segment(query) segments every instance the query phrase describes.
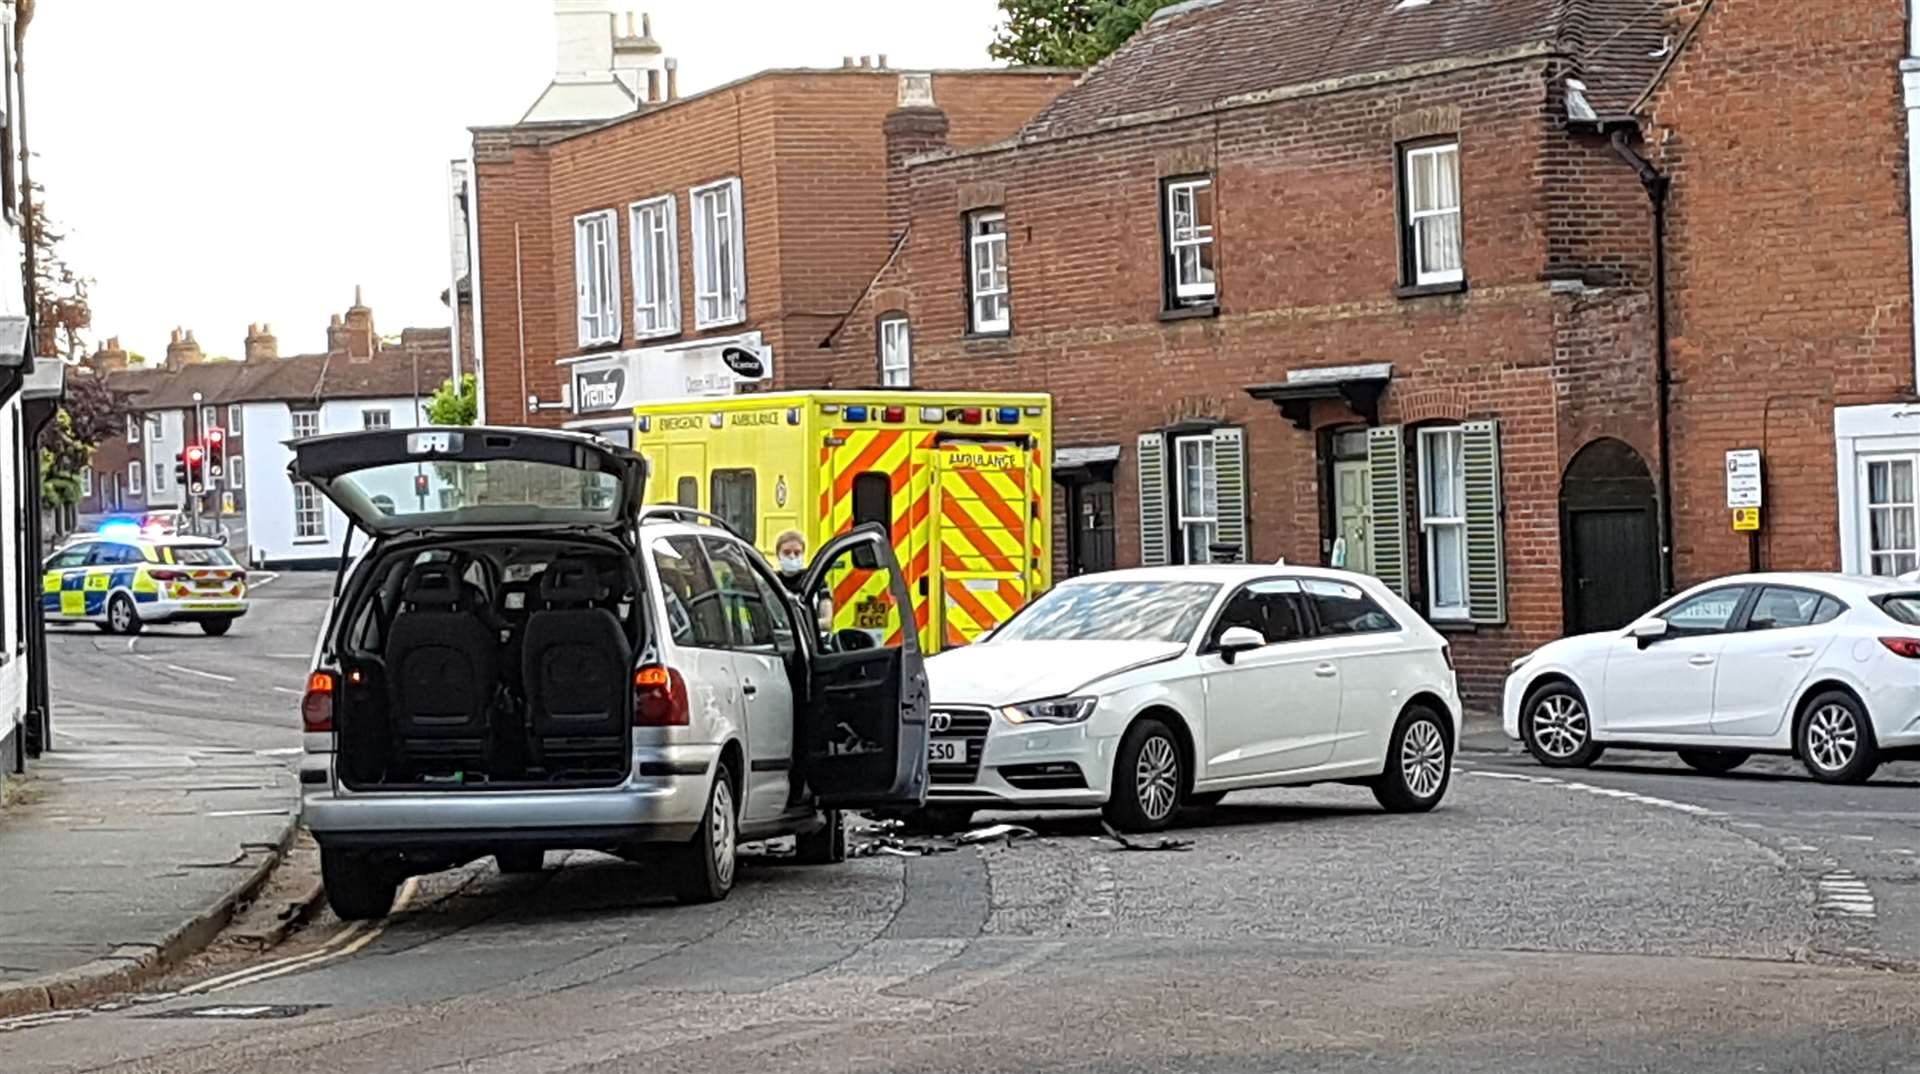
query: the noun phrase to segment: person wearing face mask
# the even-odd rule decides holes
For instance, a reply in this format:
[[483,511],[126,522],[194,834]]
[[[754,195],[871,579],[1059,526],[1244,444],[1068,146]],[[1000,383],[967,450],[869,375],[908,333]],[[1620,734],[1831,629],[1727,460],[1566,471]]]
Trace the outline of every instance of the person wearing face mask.
[[780,534],[776,542],[775,549],[781,581],[790,591],[799,594],[807,567],[805,538],[798,532],[790,530]]

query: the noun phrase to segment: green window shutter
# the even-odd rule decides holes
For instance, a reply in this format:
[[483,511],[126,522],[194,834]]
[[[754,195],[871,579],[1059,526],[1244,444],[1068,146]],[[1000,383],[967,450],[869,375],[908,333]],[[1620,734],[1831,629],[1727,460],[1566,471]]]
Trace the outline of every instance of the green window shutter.
[[1164,437],[1158,434],[1142,434],[1137,441],[1138,485],[1140,509],[1141,565],[1149,567],[1166,566],[1169,561],[1167,482]]
[[1410,599],[1405,494],[1405,450],[1402,426],[1387,426],[1368,429],[1368,454],[1371,501],[1371,548],[1374,575],[1403,599]]
[[1503,539],[1503,514],[1500,455],[1497,421],[1468,422],[1462,426],[1463,442],[1467,564],[1467,597],[1472,621],[1484,624],[1503,624],[1507,619]]
[[1237,562],[1249,562],[1251,558],[1248,536],[1248,501],[1244,436],[1242,428],[1218,428],[1212,432],[1214,454],[1216,497],[1216,543],[1237,546]]

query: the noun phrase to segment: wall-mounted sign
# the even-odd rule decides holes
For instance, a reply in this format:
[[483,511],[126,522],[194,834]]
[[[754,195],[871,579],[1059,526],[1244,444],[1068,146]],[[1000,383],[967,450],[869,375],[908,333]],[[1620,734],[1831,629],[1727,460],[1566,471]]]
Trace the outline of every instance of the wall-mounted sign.
[[1763,506],[1762,460],[1760,450],[1747,449],[1726,452],[1726,479],[1727,505],[1729,509],[1758,508]]
[[578,414],[600,414],[628,410],[643,403],[674,399],[734,395],[741,384],[769,379],[774,356],[757,331],[737,335],[563,359],[559,363],[570,372],[573,410]]
[[1733,509],[1733,531],[1738,532],[1756,532],[1760,529],[1761,509],[1756,506]]
[[742,379],[755,381],[766,378],[767,364],[759,350],[736,346],[722,348],[721,360],[729,370]]
[[582,413],[605,411],[619,409],[626,392],[627,372],[622,366],[593,369],[577,368],[574,375],[574,395],[577,411]]

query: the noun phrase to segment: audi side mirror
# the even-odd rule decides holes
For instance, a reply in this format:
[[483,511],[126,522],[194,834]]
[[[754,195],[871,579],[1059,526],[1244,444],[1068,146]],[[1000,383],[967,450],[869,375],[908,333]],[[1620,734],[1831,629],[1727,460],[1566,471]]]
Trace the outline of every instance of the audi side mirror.
[[1664,619],[1650,618],[1637,623],[1630,629],[1629,636],[1635,639],[1641,649],[1645,649],[1648,645],[1669,635],[1671,627]]
[[1218,646],[1218,650],[1223,660],[1229,664],[1234,663],[1240,654],[1265,647],[1267,643],[1265,639],[1259,632],[1247,627],[1231,627],[1222,633]]

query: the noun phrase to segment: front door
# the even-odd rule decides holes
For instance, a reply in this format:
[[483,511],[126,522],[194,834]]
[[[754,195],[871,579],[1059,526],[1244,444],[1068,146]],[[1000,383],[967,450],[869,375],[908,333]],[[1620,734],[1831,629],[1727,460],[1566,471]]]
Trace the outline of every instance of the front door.
[[[1295,580],[1278,579],[1250,584],[1231,597],[1210,632],[1200,658],[1207,678],[1205,743],[1208,755],[1200,776],[1207,779],[1265,775],[1324,764],[1331,755],[1338,735],[1343,691],[1337,663],[1326,651],[1326,643],[1314,639],[1301,585]],[[1230,661],[1217,649],[1221,635],[1231,627],[1245,627],[1260,633],[1268,645],[1238,654]]]
[[1662,611],[1670,632],[1665,637],[1642,641],[1623,634],[1614,641],[1605,671],[1600,726],[1611,736],[1711,733],[1716,678],[1721,674],[1720,659],[1728,641],[1728,634],[1749,591],[1745,586],[1727,586],[1685,598]]
[[936,453],[936,511],[939,521],[942,588],[939,609],[942,646],[962,646],[1001,625],[1024,605],[1029,596],[1031,519],[1028,510],[1026,452],[1017,446],[1000,444],[958,444],[941,446]]
[[911,596],[885,527],[865,524],[823,546],[802,584],[802,604],[821,625],[807,659],[807,694],[800,707],[798,760],[803,778],[822,806],[845,808],[917,808],[924,804],[929,782],[929,688],[916,633],[911,630],[876,631],[835,627],[834,594],[860,590],[869,578],[882,582],[889,603],[896,609],[911,608]]
[[793,798],[795,701],[787,667],[799,644],[785,591],[760,568],[745,543],[725,538],[705,537],[702,541],[731,634],[734,670],[744,712],[747,750],[746,796],[741,819],[750,822],[773,820],[783,814]]
[[1334,464],[1335,508],[1334,554],[1330,559],[1331,565],[1362,573],[1371,573],[1373,565],[1369,530],[1372,507],[1370,473],[1367,461],[1362,458],[1337,460]]
[[1075,576],[1112,570],[1114,566],[1115,539],[1114,516],[1114,488],[1112,482],[1088,482],[1071,486],[1069,517],[1072,535],[1070,572]]
[[1657,563],[1647,554],[1652,542],[1653,514],[1645,508],[1569,511],[1569,628],[1576,634],[1618,629],[1647,612],[1659,598]]

